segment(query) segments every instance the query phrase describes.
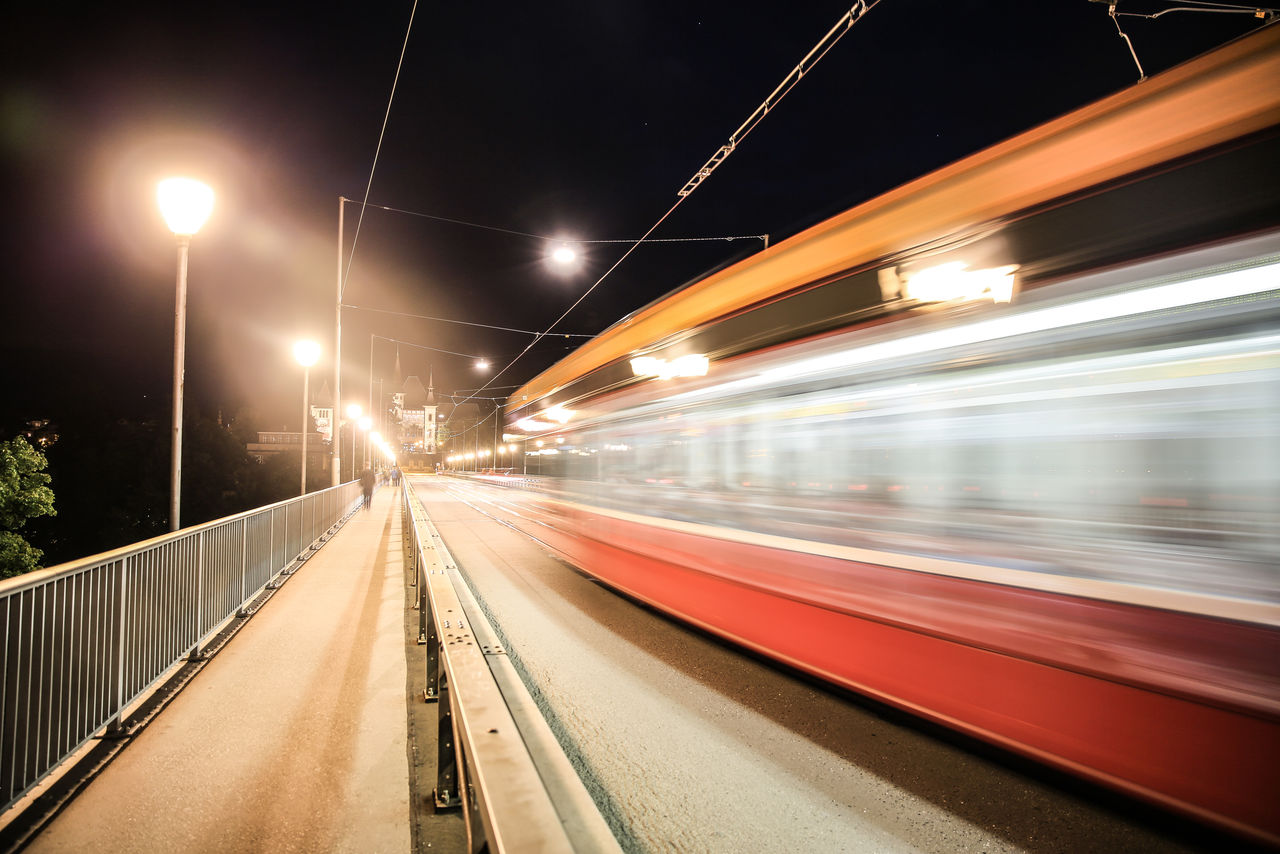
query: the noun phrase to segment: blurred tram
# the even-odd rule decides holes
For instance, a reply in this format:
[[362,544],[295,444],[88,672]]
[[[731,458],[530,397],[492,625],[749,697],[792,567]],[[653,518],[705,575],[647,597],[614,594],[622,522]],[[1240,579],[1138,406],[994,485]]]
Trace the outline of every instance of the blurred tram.
[[1273,26],[876,198],[637,311],[517,391],[506,406],[509,430],[525,437],[527,471],[546,525],[537,535],[606,583],[698,626],[819,677],[1012,750],[1257,839],[1280,842],[1280,175],[1280,27]]

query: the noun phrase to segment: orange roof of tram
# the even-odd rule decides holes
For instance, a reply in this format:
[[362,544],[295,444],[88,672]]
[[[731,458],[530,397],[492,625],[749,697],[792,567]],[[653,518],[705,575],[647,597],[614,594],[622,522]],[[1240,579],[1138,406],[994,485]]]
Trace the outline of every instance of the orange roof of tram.
[[508,413],[530,408],[571,381],[604,366],[640,354],[676,331],[694,328],[798,288],[895,259],[939,239],[980,228],[1021,211],[1280,123],[1280,25],[1274,25],[956,162],[848,210],[633,313],[527,383],[508,399]]

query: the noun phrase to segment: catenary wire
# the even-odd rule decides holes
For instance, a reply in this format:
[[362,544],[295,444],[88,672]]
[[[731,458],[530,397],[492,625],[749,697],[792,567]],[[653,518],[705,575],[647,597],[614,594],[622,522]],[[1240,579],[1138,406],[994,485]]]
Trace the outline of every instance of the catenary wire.
[[[344,303],[341,307],[357,310],[448,323],[537,336],[538,332],[513,328],[425,315],[366,307]],[[571,338],[593,338],[592,334],[576,333],[556,333],[556,337]]]
[[[365,202],[365,207],[403,214],[445,223],[549,242],[579,244],[635,243],[637,238],[589,239],[574,239],[538,234],[415,211],[375,203]],[[668,238],[654,238],[643,241],[652,243],[703,242],[764,239],[767,235],[730,235],[728,236]]]
[[[763,119],[826,54],[879,0],[861,0],[858,4],[849,9],[809,52],[769,96],[733,134],[728,145],[722,147],[684,187],[677,195],[677,200],[649,229],[626,250],[620,258],[554,321],[490,379],[495,381],[512,367],[606,280],[689,196],[701,183]],[[487,382],[480,390],[490,387]]]
[[414,0],[394,78],[376,148],[354,236],[351,250],[338,292],[338,301],[341,302],[354,258],[362,223],[387,126],[411,32],[418,2]]

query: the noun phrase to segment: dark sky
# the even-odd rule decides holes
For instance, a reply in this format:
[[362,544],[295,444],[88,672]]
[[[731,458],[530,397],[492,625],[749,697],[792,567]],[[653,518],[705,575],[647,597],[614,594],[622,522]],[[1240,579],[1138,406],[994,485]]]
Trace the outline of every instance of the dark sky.
[[[253,405],[277,426],[297,427],[302,375],[289,353],[294,339],[309,334],[325,347],[315,381],[331,375],[338,197],[363,198],[412,2],[30,4],[6,14],[0,87],[0,153],[6,190],[0,340],[5,350],[1,433],[74,399],[101,400],[122,414],[165,407],[171,384],[175,247],[154,205],[154,182],[171,173],[203,178],[218,193],[214,213],[191,247],[186,399],[207,411]],[[418,7],[369,201],[511,231],[601,240],[639,237],[674,203],[677,192],[841,16],[846,2],[552,2],[426,4]],[[1081,0],[957,2],[881,0],[653,236],[661,238],[771,234],[774,240],[987,145],[1135,82],[1135,65],[1102,4]],[[572,276],[547,269],[544,241],[372,209],[365,214],[344,300],[356,306],[532,330],[544,329],[627,249],[624,243],[598,243]],[[760,246],[749,241],[646,244],[557,328],[590,334],[680,284]],[[366,395],[372,334],[510,362],[529,336],[348,308],[344,313],[344,384]],[[1150,75],[1258,26],[1249,16],[1173,14],[1155,20],[1121,19]],[[465,358],[401,347],[405,375],[433,370],[440,390],[473,388],[486,380]],[[494,384],[521,383],[567,352],[561,339],[545,341]],[[377,341],[373,376],[390,377],[395,347]],[[360,207],[346,206],[348,252]],[[1134,1],[1120,10],[1154,11],[1170,4]]]

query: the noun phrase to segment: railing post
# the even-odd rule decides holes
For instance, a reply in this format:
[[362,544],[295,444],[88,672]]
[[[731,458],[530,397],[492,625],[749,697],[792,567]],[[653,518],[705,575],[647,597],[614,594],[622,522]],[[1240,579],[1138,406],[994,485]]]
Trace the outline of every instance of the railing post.
[[240,583],[238,616],[246,616],[246,600],[248,540],[248,530],[249,516],[241,519],[241,572]]
[[276,560],[275,551],[274,529],[275,531],[274,520],[276,513],[274,509],[269,514],[270,522],[268,552],[268,565],[269,571],[274,569],[274,565]]
[[203,601],[204,579],[204,560],[206,531],[202,530],[197,536],[196,597],[195,626],[195,635],[196,639],[190,652],[189,659],[194,661],[200,659],[200,639],[203,635]]
[[127,587],[128,567],[131,557],[126,557],[119,562],[118,577],[114,593],[114,633],[111,639],[116,658],[115,666],[111,675],[114,700],[114,715],[107,724],[106,732],[109,737],[120,736],[123,730],[122,725],[125,689],[124,685]]
[[439,665],[441,646],[435,615],[428,600],[426,578],[420,576],[420,629],[419,644],[426,644],[426,661],[425,698],[428,702],[434,699],[439,699],[444,690],[444,676]]
[[[428,614],[431,610],[428,597],[427,584],[425,577],[425,566],[420,562],[414,576],[418,584],[419,632],[418,645],[428,644]],[[431,633],[434,637],[434,621],[431,625]]]
[[440,684],[440,702],[438,708],[438,730],[437,785],[434,792],[435,804],[437,808],[456,808],[462,804],[457,785],[458,771],[457,762],[456,741],[447,678],[442,678]]

